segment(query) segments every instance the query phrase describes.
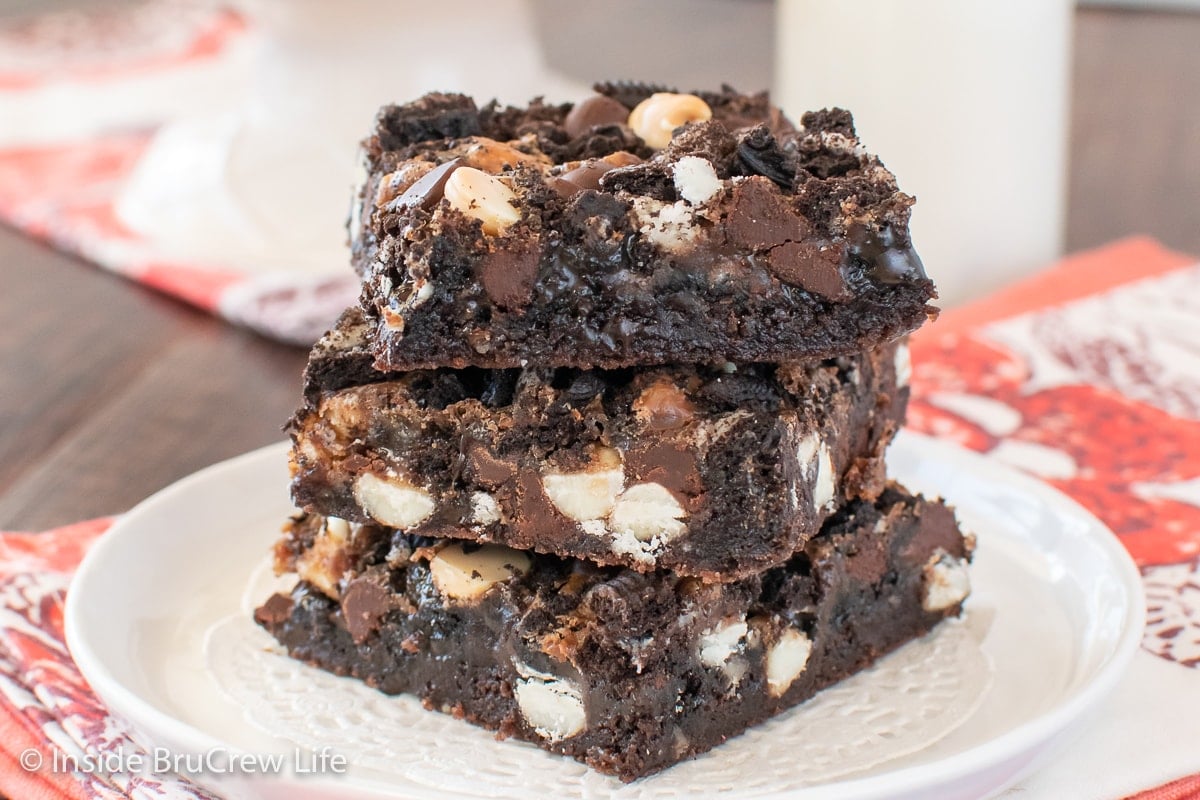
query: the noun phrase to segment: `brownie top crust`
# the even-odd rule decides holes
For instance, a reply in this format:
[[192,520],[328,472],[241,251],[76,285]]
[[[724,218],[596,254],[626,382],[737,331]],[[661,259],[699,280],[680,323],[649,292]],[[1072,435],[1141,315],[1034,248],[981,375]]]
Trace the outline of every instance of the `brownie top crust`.
[[832,357],[880,344],[918,327],[934,310],[926,304],[936,295],[908,236],[911,197],[899,191],[893,176],[858,140],[850,113],[839,109],[807,112],[795,126],[762,93],[746,95],[732,90],[686,93],[640,84],[600,84],[594,95],[574,104],[548,104],[537,98],[524,108],[481,105],[463,95],[437,93],[381,110],[364,148],[367,174],[350,227],[355,265],[364,278],[362,305],[374,330],[372,348],[378,369],[399,370],[440,366],[502,368],[522,365],[608,367],[700,361],[779,361]]

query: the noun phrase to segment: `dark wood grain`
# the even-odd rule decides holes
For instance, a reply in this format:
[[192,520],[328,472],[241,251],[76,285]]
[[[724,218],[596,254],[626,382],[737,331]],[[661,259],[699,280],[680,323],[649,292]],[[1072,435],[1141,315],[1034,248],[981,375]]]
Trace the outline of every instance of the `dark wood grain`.
[[0,314],[6,330],[0,338],[0,529],[38,529],[125,510],[152,492],[201,467],[284,437],[279,429],[295,405],[305,353],[300,349],[270,342],[110,274],[51,251],[8,230],[0,229]]
[[[296,403],[304,352],[263,339],[0,228],[0,490],[0,529],[38,529],[125,510],[152,492],[205,465],[282,438],[280,427]],[[1092,9],[1077,14],[1068,240],[1071,249],[1093,246],[1130,233],[1148,233],[1179,249],[1200,254],[1200,15],[1137,13]]]

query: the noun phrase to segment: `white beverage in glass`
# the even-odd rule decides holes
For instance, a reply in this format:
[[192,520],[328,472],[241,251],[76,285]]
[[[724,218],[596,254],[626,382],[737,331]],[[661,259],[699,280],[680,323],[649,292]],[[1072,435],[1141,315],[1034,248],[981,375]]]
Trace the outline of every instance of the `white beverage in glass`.
[[862,142],[896,174],[901,189],[918,197],[912,220],[913,242],[939,287],[943,306],[978,296],[1052,261],[1061,254],[1063,232],[1069,53],[1073,2],[1058,0],[779,0],[777,6],[775,100],[794,117],[807,110],[837,105],[852,110]]

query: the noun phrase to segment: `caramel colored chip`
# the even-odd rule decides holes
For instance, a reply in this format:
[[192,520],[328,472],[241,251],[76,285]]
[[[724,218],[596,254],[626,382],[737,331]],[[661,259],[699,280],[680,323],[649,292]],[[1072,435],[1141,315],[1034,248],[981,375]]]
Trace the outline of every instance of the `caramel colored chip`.
[[651,147],[661,149],[671,142],[674,130],[689,122],[705,121],[712,118],[712,110],[700,97],[691,94],[655,93],[635,107],[628,117],[628,126]]

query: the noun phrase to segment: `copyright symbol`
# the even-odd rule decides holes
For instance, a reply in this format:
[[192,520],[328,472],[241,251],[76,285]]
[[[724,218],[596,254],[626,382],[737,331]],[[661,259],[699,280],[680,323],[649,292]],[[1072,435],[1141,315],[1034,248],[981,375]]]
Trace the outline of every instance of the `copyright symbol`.
[[43,756],[40,751],[34,748],[29,748],[22,751],[19,756],[19,763],[22,769],[28,772],[36,772],[43,766]]

